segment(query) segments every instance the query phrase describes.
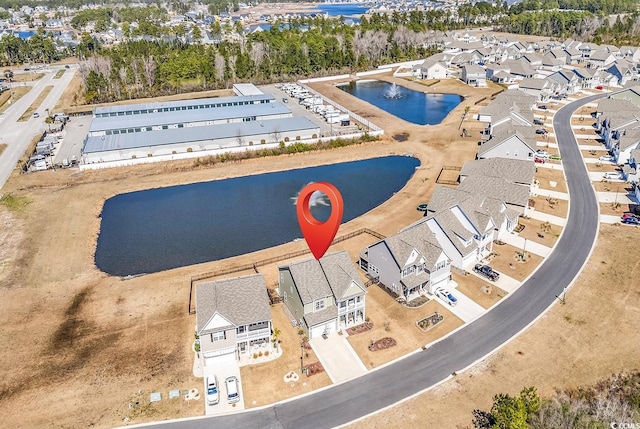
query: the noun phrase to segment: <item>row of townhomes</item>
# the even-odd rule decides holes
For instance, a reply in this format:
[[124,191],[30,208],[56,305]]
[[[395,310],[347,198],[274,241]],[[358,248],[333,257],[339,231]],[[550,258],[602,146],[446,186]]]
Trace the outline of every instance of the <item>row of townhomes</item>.
[[613,157],[615,163],[621,167],[623,178],[634,186],[635,197],[640,202],[640,186],[638,186],[640,175],[639,171],[640,155],[640,86],[635,86],[613,93],[607,98],[600,100],[596,112],[596,127],[607,148]]
[[509,85],[536,97],[536,101],[545,102],[554,97],[573,94],[583,89],[606,87],[624,87],[628,82],[640,80],[640,47],[601,45],[570,40],[529,43],[489,33],[480,35],[472,32],[454,33],[434,33],[428,42],[436,45],[442,52],[414,65],[411,73],[418,78],[431,79],[458,78],[470,86],[486,86],[488,81]]

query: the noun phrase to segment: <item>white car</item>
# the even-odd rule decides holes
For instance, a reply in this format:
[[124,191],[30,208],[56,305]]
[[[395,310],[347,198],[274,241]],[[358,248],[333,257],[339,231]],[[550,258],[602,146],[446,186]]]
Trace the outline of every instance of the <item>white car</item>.
[[618,172],[605,172],[603,178],[609,180],[614,180],[621,179],[620,173]]
[[614,157],[612,155],[608,154],[598,157],[600,161],[605,161],[610,162],[614,161]]
[[225,382],[227,390],[227,402],[230,404],[236,403],[240,401],[239,391],[238,386],[238,381],[235,376],[231,376],[226,378]]
[[441,299],[452,307],[457,305],[457,299],[452,293],[445,289],[441,287],[439,287],[435,289],[435,295]]
[[214,375],[207,377],[206,382],[206,398],[208,405],[214,405],[219,403],[219,391],[217,379],[218,378]]
[[549,154],[547,151],[540,149],[538,151],[537,149],[535,156],[542,159],[549,159]]

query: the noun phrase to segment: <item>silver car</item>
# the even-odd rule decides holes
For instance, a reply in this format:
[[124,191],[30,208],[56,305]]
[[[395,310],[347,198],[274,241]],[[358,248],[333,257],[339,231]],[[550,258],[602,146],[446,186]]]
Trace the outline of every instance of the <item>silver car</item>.
[[214,375],[207,377],[206,382],[206,398],[208,405],[214,405],[219,403],[219,392],[217,379],[218,378]]
[[236,403],[240,401],[239,391],[238,386],[238,381],[235,376],[231,376],[226,378],[225,382],[227,390],[227,402],[230,404]]

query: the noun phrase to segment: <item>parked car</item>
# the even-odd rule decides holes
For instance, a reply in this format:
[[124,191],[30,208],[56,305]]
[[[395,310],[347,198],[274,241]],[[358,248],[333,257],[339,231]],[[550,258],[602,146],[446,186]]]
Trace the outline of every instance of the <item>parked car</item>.
[[609,180],[613,180],[620,179],[620,173],[616,171],[614,172],[608,172],[604,173],[603,178]]
[[562,158],[560,154],[550,154],[549,157],[549,159],[554,160],[561,160]]
[[547,106],[545,105],[541,105],[537,107],[539,108],[537,109],[543,110],[547,110]]
[[33,114],[33,118],[39,118],[39,114],[38,112],[34,112]]
[[622,223],[632,225],[640,225],[640,219],[639,219],[635,217],[629,217],[622,220]]
[[226,378],[225,382],[227,391],[227,402],[230,404],[236,403],[240,401],[239,391],[238,386],[238,381],[235,376],[231,376]]
[[437,287],[434,292],[437,297],[438,297],[451,306],[456,306],[458,301],[457,299],[452,293],[445,289],[441,287]]
[[542,125],[545,123],[542,120],[538,119],[534,119],[533,123],[535,124],[533,125]]
[[534,162],[537,163],[544,163],[546,162],[545,159],[541,158],[537,156],[535,157],[534,158]]
[[206,397],[208,405],[214,405],[219,403],[219,392],[217,378],[215,375],[207,376],[206,383],[207,388]]
[[640,216],[637,215],[633,213],[627,212],[628,213],[624,213],[621,218],[623,220],[627,218],[633,218],[640,219]]
[[541,134],[547,134],[548,132],[548,130],[544,129],[537,129],[536,128],[535,133],[540,135]]
[[543,159],[547,159],[549,158],[549,154],[546,150],[538,149],[536,152],[535,156]]
[[601,85],[599,85],[594,88],[597,90],[602,90],[605,88]]
[[499,279],[499,275],[500,274],[495,271],[488,265],[476,264],[474,268],[474,271],[479,274],[487,278],[492,281],[496,281]]
[[599,157],[600,162],[601,161],[605,161],[610,162],[614,161],[614,157],[610,154],[606,154]]
[[65,65],[65,68],[68,69],[71,67],[69,65]]

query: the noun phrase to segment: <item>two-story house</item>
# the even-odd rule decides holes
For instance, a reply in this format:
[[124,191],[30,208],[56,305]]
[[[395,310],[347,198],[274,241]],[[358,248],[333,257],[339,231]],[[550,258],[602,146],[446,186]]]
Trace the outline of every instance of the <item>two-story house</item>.
[[214,365],[221,360],[239,360],[241,355],[252,353],[259,350],[269,349],[272,339],[272,321],[266,284],[264,276],[260,274],[251,275],[198,284],[196,288],[196,331],[200,338],[201,354],[205,366]]
[[436,239],[434,234],[423,221],[419,221],[397,233],[365,248],[361,255],[360,266],[371,278],[378,278],[379,282],[403,300],[408,302],[421,295],[434,292],[435,288],[439,286],[446,286],[451,277],[449,259]]
[[279,282],[278,291],[291,315],[292,321],[303,329],[310,339],[328,335],[334,332],[361,324],[365,321],[365,300],[366,290],[362,284],[356,269],[347,252],[343,251],[326,255],[318,260],[312,259],[302,261],[279,267]]

